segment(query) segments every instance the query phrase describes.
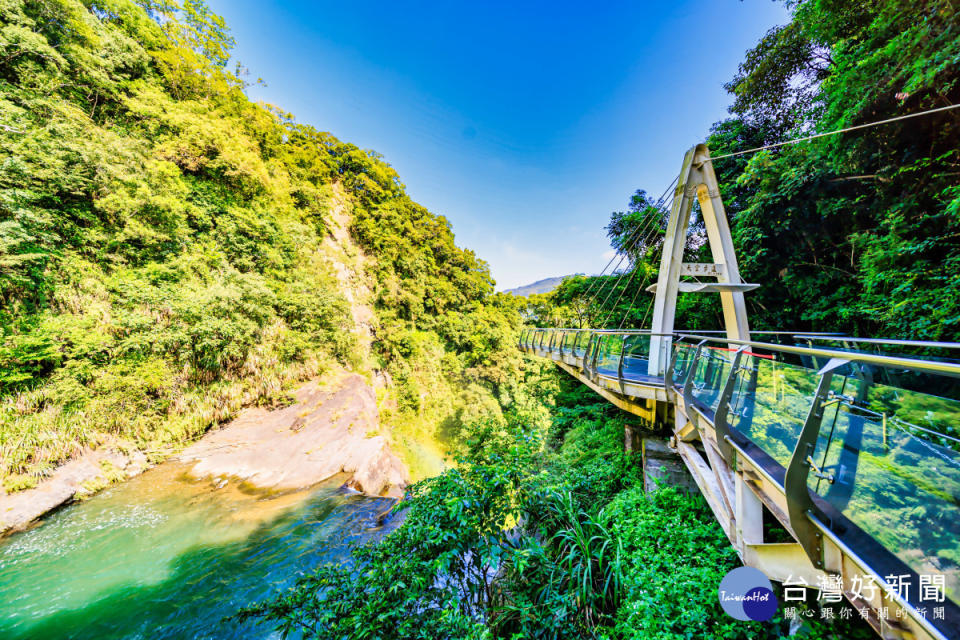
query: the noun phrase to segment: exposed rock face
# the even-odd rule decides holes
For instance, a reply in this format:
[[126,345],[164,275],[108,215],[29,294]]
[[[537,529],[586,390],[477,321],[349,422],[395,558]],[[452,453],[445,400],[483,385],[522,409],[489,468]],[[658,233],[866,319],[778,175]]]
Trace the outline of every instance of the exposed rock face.
[[7,495],[0,495],[0,534],[25,528],[35,519],[80,495],[89,495],[88,491],[107,484],[121,474],[131,477],[141,472],[147,465],[146,457],[139,452],[129,455],[110,448],[103,448],[88,452],[56,469],[50,478],[43,481],[38,487]]
[[372,305],[374,296],[369,276],[366,275],[366,266],[370,259],[350,235],[351,215],[352,207],[342,185],[338,182],[332,186],[333,193],[326,221],[329,225],[328,232],[323,241],[329,263],[333,269],[340,291],[349,303],[354,326],[353,332],[357,339],[360,352],[369,364],[369,356],[377,320]]
[[[190,474],[197,478],[214,477],[226,484],[228,477],[240,478],[253,486],[266,489],[289,490],[308,487],[341,473],[352,474],[348,485],[369,495],[401,497],[409,481],[409,473],[399,458],[392,453],[385,438],[371,433],[379,426],[375,392],[360,375],[345,373],[324,383],[313,381],[297,390],[295,404],[280,410],[246,409],[234,420],[218,430],[212,431],[180,454],[179,458],[192,465]],[[61,466],[37,487],[8,495],[0,495],[0,534],[25,528],[37,518],[76,497],[87,494],[123,476],[132,477],[148,467],[142,453],[125,454],[111,447],[102,447]]]
[[349,485],[367,494],[400,496],[410,479],[404,464],[390,451],[385,437],[371,434],[379,426],[375,392],[358,374],[344,374],[340,379],[324,384],[310,382],[296,391],[297,403],[280,410],[246,409],[233,421],[221,429],[210,433],[180,454],[179,459],[193,465],[189,474],[195,477],[231,476],[240,478],[254,486],[267,489],[294,489],[310,486],[339,473],[353,474]]

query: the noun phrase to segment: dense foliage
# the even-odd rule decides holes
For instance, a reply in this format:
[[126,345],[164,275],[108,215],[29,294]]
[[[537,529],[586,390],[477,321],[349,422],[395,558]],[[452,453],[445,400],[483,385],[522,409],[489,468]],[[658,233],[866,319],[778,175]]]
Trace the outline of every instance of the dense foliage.
[[[747,155],[716,160],[716,169],[744,280],[764,285],[746,296],[752,326],[758,329],[789,329],[846,332],[854,335],[943,340],[960,338],[960,110],[937,113]],[[791,0],[792,22],[771,30],[747,56],[727,88],[733,96],[731,118],[715,124],[708,141],[713,156],[960,103],[960,24],[955,3],[948,0],[870,0],[854,3],[835,0]],[[563,308],[580,307],[580,311],[561,314],[560,323],[583,319],[597,326],[641,326],[650,294],[640,294],[632,305],[636,287],[658,263],[659,256],[634,256],[640,273],[627,288],[627,277],[569,280],[554,297]],[[678,304],[677,326],[689,328],[722,327],[718,296],[685,294]],[[614,213],[609,228],[613,246],[619,247],[644,220]],[[693,237],[686,260],[710,262],[709,250]],[[617,289],[629,288],[624,296],[606,294]]]
[[[508,411],[507,427],[482,422],[469,427],[469,444],[457,467],[416,485],[397,508],[404,523],[380,544],[356,550],[352,566],[328,566],[303,577],[293,589],[245,611],[243,618],[257,618],[287,634],[302,633],[311,638],[396,638],[400,639],[477,638],[544,639],[569,638],[777,638],[790,633],[790,623],[778,617],[768,624],[738,622],[722,613],[715,593],[722,577],[739,561],[702,497],[667,488],[646,494],[638,459],[623,452],[624,423],[629,418],[565,375],[549,371],[527,379],[543,392]],[[815,620],[791,631],[804,638],[869,638],[866,626],[836,621],[825,624]],[[539,404],[550,407],[550,420],[543,425],[535,408]]]

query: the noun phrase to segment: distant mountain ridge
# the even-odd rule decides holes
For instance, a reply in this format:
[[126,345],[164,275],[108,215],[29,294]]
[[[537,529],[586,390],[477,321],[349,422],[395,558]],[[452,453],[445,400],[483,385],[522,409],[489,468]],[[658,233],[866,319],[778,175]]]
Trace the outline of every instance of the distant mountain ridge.
[[555,289],[562,283],[565,278],[572,277],[573,274],[568,275],[543,279],[530,284],[506,290],[503,292],[523,297],[535,294],[549,293]]

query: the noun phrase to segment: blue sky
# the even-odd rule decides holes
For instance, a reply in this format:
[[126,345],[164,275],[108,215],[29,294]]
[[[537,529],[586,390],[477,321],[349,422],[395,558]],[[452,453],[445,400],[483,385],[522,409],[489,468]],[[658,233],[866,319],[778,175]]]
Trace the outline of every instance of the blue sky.
[[235,57],[268,84],[250,88],[251,98],[272,103],[295,114],[297,119],[359,146],[379,151],[396,168],[413,199],[450,220],[458,242],[489,262],[499,290],[558,275],[600,272],[610,255],[603,228],[611,211],[623,209],[637,187],[659,196],[677,172],[685,150],[705,137],[712,123],[725,116],[730,99],[721,86],[732,77],[744,54],[770,27],[788,21],[783,5],[767,0],[721,0],[603,3],[523,2],[350,2],[250,0],[210,0],[211,7],[226,18],[237,40]]

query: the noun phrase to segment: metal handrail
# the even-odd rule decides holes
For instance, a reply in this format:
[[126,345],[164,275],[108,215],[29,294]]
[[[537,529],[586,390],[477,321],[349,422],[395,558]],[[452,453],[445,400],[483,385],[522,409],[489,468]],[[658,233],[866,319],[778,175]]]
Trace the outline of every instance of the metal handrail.
[[[920,372],[935,373],[960,378],[960,364],[927,360],[920,360],[908,357],[883,355],[854,351],[847,351],[823,348],[795,346],[706,335],[695,333],[677,333],[670,334],[635,331],[597,330],[586,329],[574,331],[584,331],[596,334],[619,334],[623,335],[646,334],[662,336],[668,336],[695,341],[703,340],[750,347],[756,349],[796,355],[826,358],[837,358],[854,362],[889,367],[905,368]],[[940,345],[954,345],[960,349],[959,343],[928,343],[913,341],[886,341],[879,340],[878,343],[887,344],[911,343],[910,346],[923,346],[936,347]],[[536,329],[541,335],[540,340],[535,342],[534,346],[543,348],[544,333],[558,331],[555,329]],[[871,342],[871,339],[855,339],[861,342]],[[813,334],[794,334],[808,336]]]
[[[786,331],[758,331],[750,330],[751,335],[792,335],[796,336],[800,335],[807,336],[827,337],[834,336],[842,336],[845,334],[832,332],[808,332]],[[726,334],[728,330],[707,330],[685,329],[678,329],[673,331],[673,335],[682,334]]]
[[872,344],[909,347],[956,349],[960,349],[960,343],[952,342],[933,342],[913,340],[890,339],[876,338],[857,338],[845,336],[839,336],[833,337],[815,334],[804,333],[802,334],[794,334],[796,338],[814,340]]
[[942,374],[960,378],[960,364],[948,363],[926,360],[917,360],[912,358],[827,349],[821,348],[780,345],[770,343],[740,340],[693,334],[684,334],[677,337],[693,340],[704,340],[736,345],[744,345],[752,348],[797,355],[846,360],[852,362],[871,364],[880,366],[905,368],[916,371]]

